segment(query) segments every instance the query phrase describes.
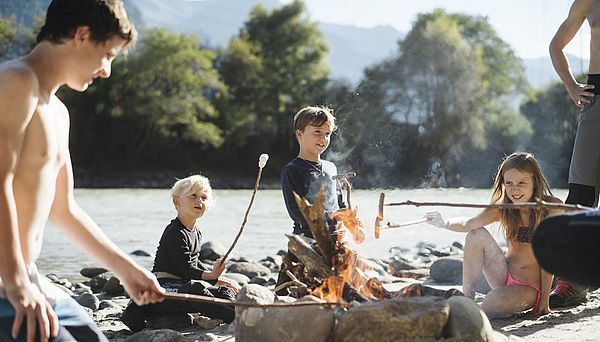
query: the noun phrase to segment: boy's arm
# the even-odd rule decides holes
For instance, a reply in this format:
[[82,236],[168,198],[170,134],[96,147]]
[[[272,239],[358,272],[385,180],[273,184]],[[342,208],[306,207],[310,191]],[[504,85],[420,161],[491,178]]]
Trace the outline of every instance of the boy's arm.
[[301,188],[302,190],[302,182],[299,176],[295,174],[288,168],[284,168],[281,175],[281,186],[285,204],[289,215],[294,222],[301,225],[301,227],[308,227],[308,224],[302,215],[295,201],[294,192],[302,196]]
[[86,252],[96,259],[105,267],[112,270],[122,282],[127,292],[137,305],[142,305],[160,301],[164,292],[153,275],[148,271],[139,266],[128,256],[115,245],[75,201],[73,193],[73,176],[70,155],[66,163],[61,168],[57,177],[55,198],[50,213],[50,219]]
[[29,280],[22,252],[18,223],[16,203],[13,191],[13,182],[26,130],[35,110],[37,103],[37,81],[35,77],[29,70],[15,68],[4,71],[0,78],[0,102],[2,106],[0,113],[0,180],[2,189],[0,197],[0,261],[0,275],[6,294],[7,299],[16,311],[11,333],[12,337],[16,338],[23,322],[27,327],[27,340],[32,342],[36,329],[36,323],[40,329],[40,333],[42,340],[58,335],[58,319],[46,299]]
[[593,0],[575,0],[570,9],[568,16],[558,29],[549,46],[549,52],[554,68],[562,81],[569,95],[578,107],[583,108],[584,104],[592,102],[588,97],[593,97],[594,93],[588,90],[593,89],[594,85],[588,85],[580,84],[574,77],[570,68],[568,60],[564,52],[564,48],[573,38],[584,22],[586,14],[593,3]]

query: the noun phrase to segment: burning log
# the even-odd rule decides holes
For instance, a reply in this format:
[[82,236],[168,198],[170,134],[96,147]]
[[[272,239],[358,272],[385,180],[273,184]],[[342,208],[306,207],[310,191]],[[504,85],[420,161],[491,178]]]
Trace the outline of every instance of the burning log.
[[[302,281],[308,285],[310,293],[331,302],[340,300],[365,302],[371,299],[382,299],[392,297],[375,278],[368,280],[360,269],[360,262],[358,256],[344,245],[340,239],[342,235],[332,235],[329,230],[324,218],[323,202],[324,198],[324,193],[322,188],[319,196],[313,205],[296,195],[296,201],[301,212],[304,216],[316,241],[316,251],[308,242],[297,236],[287,236],[289,240],[288,249],[305,265],[305,273],[307,277],[316,277],[320,279],[303,279]],[[316,282],[319,286],[312,286]]]
[[286,235],[289,241],[288,242],[288,249],[293,254],[303,263],[308,272],[317,277],[324,278],[332,275],[331,266],[327,266],[324,261],[322,256],[313,249],[304,239],[297,235]]
[[318,198],[312,206],[306,199],[301,198],[298,194],[294,193],[294,196],[299,209],[308,224],[313,236],[316,241],[320,253],[328,264],[330,267],[335,248],[335,244],[328,229],[324,216],[324,189],[321,188]]

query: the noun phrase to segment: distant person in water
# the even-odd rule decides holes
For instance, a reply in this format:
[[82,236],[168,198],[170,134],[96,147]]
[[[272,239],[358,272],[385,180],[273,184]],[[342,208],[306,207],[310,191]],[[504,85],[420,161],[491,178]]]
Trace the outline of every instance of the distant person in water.
[[[600,0],[574,0],[567,17],[557,31],[550,44],[549,50],[553,65],[574,104],[581,109],[571,160],[569,175],[569,193],[565,202],[569,204],[579,204],[590,207],[597,206],[599,189],[600,157],[600,104],[596,103],[597,95],[600,90],[600,32],[597,27],[600,23]],[[586,19],[591,28],[590,58],[587,84],[581,84],[574,78],[564,51],[565,46],[571,41]],[[587,287],[570,282],[564,279],[559,279],[556,286],[551,295],[550,302],[551,307],[561,307],[579,304],[586,300]],[[565,234],[570,234],[569,227],[565,227]]]
[[[486,296],[482,304],[483,311],[490,317],[504,317],[530,309],[532,314],[541,315],[549,313],[549,295],[553,276],[542,269],[534,256],[531,244],[531,238],[537,226],[545,217],[562,213],[560,209],[525,208],[521,209],[498,209],[490,208],[471,218],[452,218],[447,220],[438,212],[427,213],[425,217],[434,226],[454,231],[467,233],[464,249],[463,278],[463,291],[466,297],[474,298],[478,282],[483,273],[492,289]],[[513,153],[501,163],[493,185],[491,204],[536,202],[542,200],[554,203],[562,203],[559,199],[552,196],[547,182],[543,175],[539,164],[531,153]],[[508,245],[508,249],[505,254],[485,226],[498,222],[503,230]]]
[[[186,293],[235,300],[236,288],[228,282],[219,279],[225,268],[224,264],[219,258],[210,271],[200,260],[202,237],[198,221],[207,211],[213,203],[213,192],[208,179],[199,175],[194,175],[177,181],[171,189],[171,196],[177,215],[164,230],[158,246],[152,272],[156,275],[161,285],[168,292]],[[122,321],[134,332],[140,331],[146,326],[145,319],[152,316],[193,312],[213,318],[217,318],[229,323],[235,318],[235,311],[234,307],[203,303],[185,302],[169,300],[145,307],[139,307],[133,301],[128,305],[122,317]]]
[[152,274],[134,263],[132,259],[115,246],[76,202],[73,192],[73,174],[69,149],[69,111],[56,95],[57,90],[63,85],[80,92],[85,91],[96,78],[109,78],[111,71],[111,63],[118,54],[135,40],[136,32],[120,0],[53,0],[49,6],[35,46],[25,57],[0,64],[0,176],[2,192],[0,204],[0,341],[107,341],[81,306],[37,271],[35,263],[41,252],[45,225],[49,219],[82,249],[115,273],[132,299],[139,305],[161,301],[164,292]]
[[[317,200],[320,190],[324,188],[324,203],[326,218],[332,235],[336,229],[337,221],[332,218],[339,209],[343,210],[347,207],[343,200],[340,181],[331,178],[337,174],[337,169],[334,163],[320,158],[329,145],[332,133],[337,129],[335,118],[328,107],[307,106],[298,111],[294,116],[293,125],[294,136],[299,146],[298,156],[289,162],[283,169],[281,173],[281,186],[286,207],[289,215],[293,222],[293,233],[313,238],[313,235],[306,221],[299,210],[294,197],[295,193],[313,203]],[[285,273],[287,263],[295,263],[299,260],[288,251],[280,271],[277,283],[279,285],[291,280]],[[283,289],[277,293],[282,296],[287,294],[287,290]],[[360,227],[358,233],[364,240],[364,231]]]

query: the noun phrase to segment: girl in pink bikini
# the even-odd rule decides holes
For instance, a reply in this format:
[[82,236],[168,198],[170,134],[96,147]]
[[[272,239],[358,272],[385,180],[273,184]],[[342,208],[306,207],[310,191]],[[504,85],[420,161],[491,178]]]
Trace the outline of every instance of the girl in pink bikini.
[[[542,220],[548,216],[562,213],[562,209],[540,209],[536,208],[514,209],[493,209],[489,208],[472,218],[454,218],[447,220],[438,212],[431,212],[426,214],[429,223],[437,227],[444,228],[454,231],[467,233],[464,249],[463,276],[463,291],[466,296],[474,299],[476,286],[483,272],[492,290],[487,295],[482,304],[482,309],[490,318],[505,317],[530,309],[532,314],[541,315],[549,313],[549,295],[553,276],[541,269],[533,253],[531,239],[534,230]],[[539,164],[531,153],[514,153],[504,159],[500,166],[494,183],[491,201],[492,204],[534,202],[540,200],[549,202],[562,203],[559,199],[553,197],[547,182],[543,175]],[[508,247],[505,255],[496,241],[485,227],[496,222],[500,224],[504,232]]]

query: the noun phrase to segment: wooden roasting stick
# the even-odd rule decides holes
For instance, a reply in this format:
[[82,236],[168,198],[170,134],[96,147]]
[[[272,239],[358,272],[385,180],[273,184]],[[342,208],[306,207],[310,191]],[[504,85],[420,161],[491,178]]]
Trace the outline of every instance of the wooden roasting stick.
[[386,226],[380,229],[384,229],[399,228],[414,225],[424,223],[428,221],[426,218],[422,218],[415,220],[401,223],[393,224],[389,222],[388,222]]
[[351,303],[323,302],[297,302],[289,303],[285,302],[268,304],[249,303],[240,302],[224,299],[206,296],[182,293],[166,293],[164,296],[165,299],[189,302],[209,303],[219,305],[227,305],[245,307],[284,307],[307,306],[336,306],[349,307],[353,305]]
[[541,201],[521,203],[486,204],[459,203],[439,202],[418,202],[407,200],[409,201],[383,204],[386,206],[404,206],[409,205],[418,207],[423,206],[438,206],[455,207],[478,208],[491,208],[500,209],[523,208],[557,208],[575,210],[594,210],[595,208],[579,205],[547,202],[548,201]]
[[259,168],[254,188],[250,201],[244,216],[243,221],[241,225],[237,235],[234,240],[232,244],[225,254],[222,259],[222,263],[224,263],[233,249],[237,243],[241,235],[245,225],[247,221],[248,215],[256,195],[259,185],[263,169],[267,162],[269,158],[268,154],[261,154],[259,158],[258,164]]

